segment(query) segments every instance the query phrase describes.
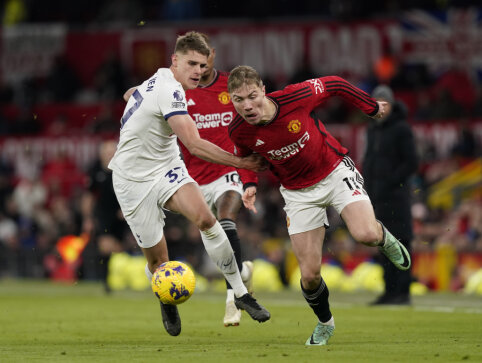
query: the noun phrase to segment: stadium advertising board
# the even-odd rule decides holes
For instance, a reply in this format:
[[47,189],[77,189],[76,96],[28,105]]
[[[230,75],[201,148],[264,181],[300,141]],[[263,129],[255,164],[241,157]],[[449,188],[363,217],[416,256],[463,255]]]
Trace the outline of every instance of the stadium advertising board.
[[402,62],[424,64],[432,71],[439,72],[454,66],[467,70],[474,77],[482,72],[480,39],[482,38],[481,11],[475,8],[465,9],[453,9],[435,14],[419,10],[404,13],[398,18],[383,18],[375,20],[345,23],[323,20],[300,22],[289,21],[256,23],[248,22],[215,22],[210,25],[189,24],[184,26],[176,25],[149,24],[139,28],[114,31],[70,32],[60,25],[43,25],[33,30],[30,26],[20,26],[0,32],[2,44],[1,71],[6,80],[29,75],[43,76],[52,64],[53,58],[63,52],[87,85],[91,82],[94,69],[112,52],[118,53],[127,69],[142,79],[151,74],[159,67],[166,66],[170,63],[170,55],[177,34],[194,29],[207,33],[211,38],[216,50],[218,68],[228,70],[239,63],[253,66],[265,76],[282,83],[288,80],[298,67],[305,64],[309,65],[316,75],[336,74],[357,82],[367,77],[371,71],[374,63],[387,48],[391,49]]

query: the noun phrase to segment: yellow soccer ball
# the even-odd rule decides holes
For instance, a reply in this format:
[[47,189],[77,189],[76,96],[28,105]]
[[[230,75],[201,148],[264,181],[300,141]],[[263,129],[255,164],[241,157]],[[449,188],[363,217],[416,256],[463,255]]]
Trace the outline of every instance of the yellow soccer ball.
[[153,274],[152,279],[152,289],[154,293],[160,300],[164,304],[168,304],[175,305],[183,303],[191,297],[195,289],[196,280],[192,269],[184,263],[177,261],[169,261],[160,265]]

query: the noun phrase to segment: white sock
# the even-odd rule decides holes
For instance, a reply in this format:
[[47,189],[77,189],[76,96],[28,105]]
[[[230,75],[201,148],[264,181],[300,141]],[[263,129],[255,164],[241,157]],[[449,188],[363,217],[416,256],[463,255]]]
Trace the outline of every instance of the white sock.
[[333,315],[330,320],[326,322],[319,322],[323,325],[329,325],[335,327],[334,319]]
[[216,223],[210,228],[204,231],[201,231],[202,240],[206,250],[211,259],[221,271],[228,282],[229,282],[233,289],[235,296],[240,297],[247,293],[247,289],[244,285],[239,272],[234,253],[227,236],[217,220]]
[[227,289],[227,292],[226,303],[231,302],[235,301],[234,300],[234,293],[233,289]]
[[145,268],[145,273],[149,281],[150,282],[151,282],[153,274],[150,272],[147,262]]

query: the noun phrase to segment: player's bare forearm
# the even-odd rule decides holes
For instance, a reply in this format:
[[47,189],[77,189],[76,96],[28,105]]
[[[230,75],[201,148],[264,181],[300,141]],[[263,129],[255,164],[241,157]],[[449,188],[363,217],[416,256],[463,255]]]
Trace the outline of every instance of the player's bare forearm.
[[232,166],[238,168],[241,163],[241,158],[237,157],[231,153],[227,152],[218,146],[204,139],[199,138],[190,141],[193,141],[188,145],[181,139],[183,143],[189,151],[192,154],[204,160],[215,163]]
[[255,206],[256,196],[256,190],[257,190],[256,186],[251,186],[247,188],[246,189],[243,194],[242,199],[244,206],[255,213],[257,213],[257,210]]
[[210,162],[226,165],[233,166],[236,168],[249,170],[257,172],[265,170],[267,168],[265,160],[260,156],[256,154],[252,154],[246,157],[238,157],[226,151],[214,144],[206,140],[199,138],[193,143],[189,147],[185,144],[184,144],[193,155]]
[[186,114],[176,115],[169,118],[168,122],[174,132],[191,154],[210,162],[225,165],[233,166],[240,169],[246,169],[254,171],[260,171],[265,170],[266,166],[264,161],[261,157],[254,155],[242,158],[234,155],[228,152],[216,145],[208,141],[201,138],[194,122],[190,116]]

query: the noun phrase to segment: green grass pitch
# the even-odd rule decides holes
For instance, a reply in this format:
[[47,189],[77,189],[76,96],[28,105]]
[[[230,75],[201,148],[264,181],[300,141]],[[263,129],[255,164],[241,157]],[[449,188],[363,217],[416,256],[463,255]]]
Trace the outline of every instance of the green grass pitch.
[[315,317],[299,292],[260,293],[255,296],[271,311],[272,319],[262,324],[252,321],[245,312],[239,327],[225,328],[222,323],[225,295],[219,292],[195,293],[191,299],[179,307],[182,319],[182,331],[179,337],[170,337],[162,327],[159,305],[151,292],[116,292],[110,295],[105,295],[100,284],[83,282],[73,285],[62,285],[45,282],[0,280],[0,362],[215,362],[347,362],[437,362],[482,361],[482,300],[480,296],[467,296],[460,294],[430,294],[414,298],[414,304],[409,307],[370,307],[366,304],[376,296],[366,293],[331,293],[331,302],[336,324],[336,330],[328,345],[323,347],[305,347],[304,343],[316,324]]

